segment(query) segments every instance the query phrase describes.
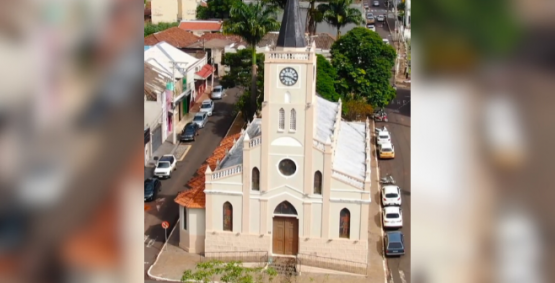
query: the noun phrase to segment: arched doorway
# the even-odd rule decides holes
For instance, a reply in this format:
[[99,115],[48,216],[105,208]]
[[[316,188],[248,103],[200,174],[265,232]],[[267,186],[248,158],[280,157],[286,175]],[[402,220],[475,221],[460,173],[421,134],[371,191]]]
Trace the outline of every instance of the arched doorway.
[[290,255],[296,255],[298,252],[298,222],[296,209],[289,202],[285,201],[277,206],[274,211],[273,224],[273,235],[272,250],[273,254]]

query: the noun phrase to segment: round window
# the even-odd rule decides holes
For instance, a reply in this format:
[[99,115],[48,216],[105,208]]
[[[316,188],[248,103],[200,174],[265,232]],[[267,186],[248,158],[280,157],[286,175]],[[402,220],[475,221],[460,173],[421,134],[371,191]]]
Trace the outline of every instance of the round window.
[[282,174],[286,176],[290,176],[294,174],[296,171],[296,163],[289,159],[285,159],[279,162],[279,170]]

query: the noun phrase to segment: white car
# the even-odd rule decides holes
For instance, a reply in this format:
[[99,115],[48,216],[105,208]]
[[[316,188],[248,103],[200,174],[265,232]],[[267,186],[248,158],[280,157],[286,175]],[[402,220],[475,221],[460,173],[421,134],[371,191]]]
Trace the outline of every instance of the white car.
[[387,228],[400,228],[403,226],[402,211],[401,207],[395,206],[389,206],[383,208],[383,226]]
[[383,206],[389,206],[393,205],[397,206],[401,206],[402,202],[401,197],[401,191],[399,187],[395,185],[386,185],[382,187],[382,202]]
[[224,90],[222,86],[220,85],[218,85],[213,88],[211,96],[212,99],[222,99],[223,93],[224,95]]
[[386,130],[381,130],[383,131],[379,131],[376,138],[378,146],[379,145],[381,145],[383,143],[391,143],[391,138],[390,133]]
[[379,6],[380,6],[380,5],[379,1],[373,1],[373,6],[377,6],[375,7]]
[[212,116],[214,109],[214,102],[211,100],[208,99],[203,101],[200,108],[200,112],[204,112],[207,113],[208,116]]
[[380,22],[384,22],[385,20],[385,16],[383,15],[378,15],[376,18],[377,21]]
[[177,161],[174,155],[163,155],[158,161],[156,167],[154,171],[154,175],[157,177],[162,178],[170,178],[171,176],[171,172],[175,170],[176,168],[176,163]]
[[376,32],[376,29],[374,25],[368,25],[367,28],[375,32]]
[[389,44],[389,40],[387,39],[383,39],[383,43],[390,45]]

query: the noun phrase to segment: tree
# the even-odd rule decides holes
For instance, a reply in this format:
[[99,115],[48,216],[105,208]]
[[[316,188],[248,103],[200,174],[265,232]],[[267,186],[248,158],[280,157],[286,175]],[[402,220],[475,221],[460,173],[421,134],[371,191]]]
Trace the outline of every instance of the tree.
[[271,282],[277,276],[277,272],[272,267],[265,270],[261,268],[253,268],[243,267],[241,262],[234,261],[226,263],[215,260],[203,262],[198,263],[195,272],[189,270],[185,271],[181,279],[181,282],[187,282],[191,281],[196,282],[216,282],[216,280],[229,283],[254,283]]
[[335,87],[335,83],[337,79],[337,73],[335,69],[331,64],[323,55],[317,54],[317,66],[316,87],[316,91],[324,98],[331,101],[338,101],[340,95],[336,92]]
[[284,9],[286,4],[288,0],[262,0],[266,5],[271,6],[272,6],[277,9]]
[[316,7],[316,2],[319,2],[319,0],[308,0],[309,2],[309,8],[307,9],[307,13],[306,32],[310,34],[310,35],[314,35],[316,32],[317,24],[322,22],[323,20],[323,15],[322,11],[318,10]]
[[385,107],[395,96],[395,91],[390,84],[391,77],[396,55],[394,48],[384,42],[378,34],[363,27],[356,27],[334,43],[331,48],[332,60],[332,64],[336,69],[339,80],[336,86],[336,90],[345,97],[352,97],[355,99],[363,98],[374,107]]
[[144,37],[148,37],[147,36],[155,33],[161,31],[174,27],[178,26],[180,24],[177,22],[173,23],[160,23],[156,24],[148,23],[144,26]]
[[[225,88],[232,88],[238,86],[248,88],[251,82],[252,57],[254,49],[250,48],[239,50],[235,53],[225,53],[221,65],[229,66],[230,70],[220,80],[221,85]],[[256,53],[256,63],[258,72],[257,73],[257,81],[263,81],[264,73],[263,74],[264,66],[264,53]]]
[[196,19],[224,19],[229,18],[229,12],[232,6],[236,3],[242,0],[208,0],[206,7],[199,5],[196,10]]
[[337,28],[337,39],[339,39],[341,35],[340,29],[344,27],[348,24],[365,24],[365,20],[362,15],[359,9],[351,7],[353,0],[331,0],[327,5],[326,3],[318,5],[318,10],[322,13],[324,21]]
[[347,120],[356,121],[363,121],[373,113],[373,107],[369,104],[363,99],[351,99],[346,101],[342,105],[342,111],[344,116]]
[[[232,34],[241,36],[254,51],[257,45],[260,41],[268,32],[279,30],[280,25],[275,18],[276,14],[276,8],[272,6],[267,7],[263,2],[252,3],[246,4],[242,2],[236,2],[230,10],[230,18],[224,21],[223,30],[224,34]],[[256,104],[257,90],[256,81],[257,76],[256,63],[256,53],[252,52],[252,74],[251,89],[250,110],[247,116],[252,117],[256,110]]]

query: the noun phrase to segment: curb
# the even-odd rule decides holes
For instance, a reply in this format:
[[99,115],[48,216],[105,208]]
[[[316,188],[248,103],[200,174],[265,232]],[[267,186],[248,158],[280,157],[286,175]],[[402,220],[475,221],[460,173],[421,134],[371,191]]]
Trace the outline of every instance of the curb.
[[[159,259],[161,255],[165,249],[167,245],[168,241],[166,241],[162,247],[156,258],[156,259],[152,265],[149,268],[147,272],[147,275],[151,278],[159,281],[174,282],[182,282],[171,279],[169,279],[165,278],[156,276],[151,274],[151,271],[152,269]],[[169,237],[168,235],[168,240],[170,239],[173,233],[178,226],[179,220],[179,218],[174,227],[170,233]]]

